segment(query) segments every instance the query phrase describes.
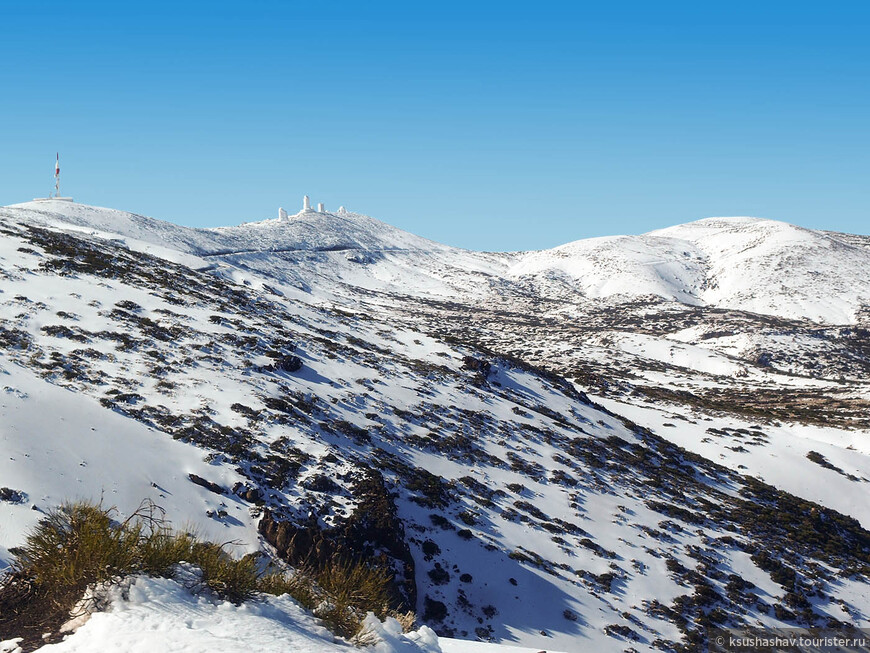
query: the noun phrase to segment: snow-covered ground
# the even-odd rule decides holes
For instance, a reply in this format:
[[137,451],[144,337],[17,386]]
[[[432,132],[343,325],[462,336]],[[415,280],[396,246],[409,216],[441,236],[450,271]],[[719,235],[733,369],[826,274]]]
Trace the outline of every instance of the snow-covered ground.
[[[512,652],[482,639],[525,647],[516,651],[652,650],[683,637],[677,621],[663,608],[675,605],[697,620],[692,593],[713,592],[715,605],[752,624],[781,624],[771,606],[785,602],[787,591],[751,558],[759,537],[779,538],[773,548],[790,546],[773,526],[729,522],[741,509],[745,474],[869,524],[865,490],[870,468],[866,432],[830,427],[764,423],[613,394],[589,402],[558,378],[467,344],[437,321],[441,310],[474,325],[478,308],[546,313],[543,329],[586,327],[574,340],[538,340],[506,319],[489,330],[514,343],[523,360],[590,360],[601,369],[624,367],[627,379],[666,387],[714,390],[746,384],[824,390],[833,382],[815,377],[804,361],[763,366],[749,358],[759,346],[777,354],[836,350],[836,340],[784,333],[764,336],[668,323],[671,315],[706,305],[850,324],[867,304],[868,251],[831,235],[753,219],[711,219],[641,236],[582,241],[544,252],[490,254],[447,248],[358,214],[310,214],[213,230],[194,230],[118,211],[61,202],[39,202],[0,208],[0,483],[24,494],[23,502],[0,501],[0,566],[44,511],[66,499],[92,498],[128,514],[146,497],[161,505],[174,525],[194,524],[206,538],[237,542],[239,553],[267,547],[256,527],[263,510],[231,489],[239,485],[263,491],[263,505],[285,519],[315,515],[323,526],[342,522],[356,507],[353,481],[364,465],[376,464],[392,493],[415,569],[417,609],[434,627],[465,639],[395,639],[382,651]],[[138,579],[128,595],[52,650],[258,650],[341,651],[348,647],[333,641],[287,598],[236,607],[192,596],[172,581]],[[831,601],[817,601],[820,616],[867,624],[870,588],[859,576],[823,584]],[[596,311],[620,313],[620,302],[652,296],[658,299],[631,307],[643,318],[596,332],[581,322]],[[818,550],[803,548],[794,553],[814,562],[798,570],[802,592],[816,582]],[[732,573],[752,582],[756,599],[733,595]],[[724,467],[685,460],[669,441]],[[302,368],[277,370],[275,362],[293,356]],[[191,481],[190,473],[220,487],[217,493]],[[820,453],[828,468],[805,457]],[[651,428],[661,442],[631,423]]]
[[834,324],[847,324],[855,321],[858,310],[870,302],[870,285],[866,273],[870,261],[867,250],[833,234],[809,230],[781,222],[754,218],[709,218],[641,235],[597,238],[573,242],[556,248],[527,254],[509,271],[516,276],[531,275],[537,277],[561,275],[570,279],[585,294],[592,297],[655,295],[687,304],[713,306]]
[[[86,653],[115,650],[131,653],[152,653],[156,651],[183,653],[236,653],[241,650],[256,652],[289,651],[296,653],[349,653],[360,648],[338,640],[288,596],[266,597],[239,605],[194,594],[173,579],[137,577],[110,589],[107,598],[110,604],[105,611],[96,612],[62,642],[41,647],[39,651],[46,653]],[[427,626],[406,635],[394,620],[382,623],[371,614],[366,628],[372,633],[371,644],[366,650],[376,653],[441,653],[437,636]],[[0,642],[0,652],[15,653],[14,641]]]
[[[495,286],[503,290],[533,282],[544,295],[560,296],[567,287],[575,297],[624,298],[655,296],[688,304],[735,309],[830,324],[851,324],[870,301],[870,248],[854,242],[858,237],[810,230],[777,221],[754,218],[709,218],[636,236],[616,236],[575,241],[549,250],[522,253],[490,254],[459,249],[432,242],[358,213],[302,213],[284,220],[270,219],[214,229],[193,229],[121,211],[65,202],[27,202],[0,208],[0,215],[50,224],[62,223],[96,230],[174,250],[241,264],[287,282],[333,285],[337,283],[429,296],[484,292]],[[281,270],[280,260],[303,266],[303,274],[290,269]]]
[[[227,602],[193,594],[176,581],[162,578],[137,577],[111,589],[107,597],[110,606],[104,611],[95,613],[61,643],[44,646],[37,650],[43,653],[89,653],[114,650],[135,653],[171,652],[176,653],[236,653],[241,650],[262,653],[285,651],[296,653],[349,653],[363,650],[375,653],[536,653],[540,649],[534,649],[438,637],[426,626],[404,635],[395,620],[380,622],[371,614],[366,621],[366,629],[370,634],[363,649],[337,639],[288,596],[266,597],[237,606]],[[20,652],[15,639],[0,641],[0,653]]]
[[[800,497],[826,505],[859,520],[865,528],[870,529],[870,503],[866,500],[870,487],[870,433],[858,430],[848,430],[814,425],[786,424],[758,426],[756,422],[736,417],[709,418],[697,412],[676,406],[661,407],[650,403],[631,403],[596,396],[596,401],[610,409],[652,429],[656,433],[680,446],[742,473],[759,478]],[[821,467],[806,457],[811,452],[817,452],[841,472]]]
[[[176,525],[195,524],[204,537],[221,542],[238,542],[237,553],[246,553],[258,549],[256,525],[244,503],[230,495],[221,497],[189,481],[188,474],[195,474],[227,487],[243,478],[229,466],[204,463],[202,450],[192,445],[159,436],[154,429],[104,408],[93,398],[46,382],[21,366],[0,358],[0,484],[27,493],[27,503],[0,502],[0,567],[9,559],[5,549],[21,545],[25,534],[47,510],[65,501],[87,499],[118,508],[121,514],[129,515],[147,498],[167,510],[166,518]],[[200,519],[205,512],[227,510],[230,517],[221,521]]]

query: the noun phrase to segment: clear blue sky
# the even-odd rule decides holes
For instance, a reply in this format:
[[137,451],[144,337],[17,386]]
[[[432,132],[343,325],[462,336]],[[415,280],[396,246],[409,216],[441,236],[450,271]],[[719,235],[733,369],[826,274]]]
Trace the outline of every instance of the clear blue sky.
[[216,226],[275,216],[279,204],[293,211],[304,193],[334,209],[340,204],[436,240],[477,249],[538,249],[589,236],[640,232],[713,215],[755,215],[818,228],[869,233],[870,179],[870,2],[524,2],[237,1],[61,2],[0,2],[0,205],[45,195],[51,187],[54,151],[62,152],[63,191],[86,203],[125,209],[193,226]]

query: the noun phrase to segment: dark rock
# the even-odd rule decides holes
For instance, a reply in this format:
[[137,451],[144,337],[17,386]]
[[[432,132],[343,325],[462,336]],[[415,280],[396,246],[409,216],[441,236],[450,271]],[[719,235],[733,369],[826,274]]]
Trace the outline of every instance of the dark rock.
[[303,365],[302,359],[296,355],[290,354],[282,357],[276,362],[275,366],[277,370],[291,373],[300,370]]
[[301,369],[303,365],[302,359],[294,354],[285,354],[277,356],[275,363],[261,367],[260,370],[264,372],[274,372],[278,371],[292,373]]
[[195,474],[191,473],[188,476],[190,481],[217,494],[225,494],[226,492],[223,487],[215,483],[209,481]]
[[464,369],[476,372],[480,377],[484,379],[488,377],[491,372],[492,364],[488,361],[470,356],[465,356],[463,359],[463,367]]
[[242,499],[251,503],[262,505],[265,501],[264,493],[259,488],[251,487],[240,482],[237,482],[233,487],[233,493]]
[[447,615],[447,607],[443,602],[432,599],[427,595],[424,599],[424,609],[423,620],[427,622],[436,621],[442,621]]
[[450,574],[444,569],[440,563],[436,562],[433,569],[429,570],[428,575],[434,585],[442,585],[447,584],[450,580]]
[[604,631],[609,637],[621,638],[634,641],[637,641],[639,638],[638,634],[629,627],[622,624],[612,624],[605,626]]
[[422,545],[422,549],[425,561],[431,561],[434,556],[440,554],[441,550],[437,543],[431,540],[425,540]]
[[0,487],[0,501],[3,501],[15,504],[20,504],[26,502],[27,498],[26,493],[6,487]]
[[324,492],[334,494],[340,490],[340,486],[329,477],[323,474],[317,474],[304,480],[301,484],[305,489],[318,492]]
[[431,513],[429,517],[432,524],[439,527],[443,530],[455,530],[455,526],[446,518],[442,515],[437,513]]
[[115,306],[119,308],[130,312],[137,313],[142,312],[142,307],[136,303],[130,300],[123,300],[116,303]]
[[252,418],[256,418],[258,415],[258,411],[250,407],[243,404],[237,402],[232,404],[230,408],[235,412],[246,416]]
[[352,438],[359,443],[366,443],[371,441],[371,437],[368,430],[345,420],[333,420],[321,423],[321,427],[327,432],[337,432]]
[[346,254],[345,258],[350,262],[361,264],[368,264],[373,263],[375,259],[371,256],[364,253],[355,252]]
[[280,297],[284,297],[284,294],[279,290],[267,284],[263,284],[262,288],[264,292]]

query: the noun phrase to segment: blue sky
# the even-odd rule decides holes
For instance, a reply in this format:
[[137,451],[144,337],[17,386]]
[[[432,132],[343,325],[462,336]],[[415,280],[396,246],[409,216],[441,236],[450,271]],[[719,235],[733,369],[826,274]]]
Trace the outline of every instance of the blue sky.
[[538,2],[221,2],[0,2],[0,205],[45,195],[51,187],[54,152],[61,150],[63,191],[83,202],[125,209],[193,226],[216,226],[275,216],[278,205],[294,210],[305,193],[334,209],[340,204],[436,240],[470,248],[499,250],[542,248],[585,237],[640,232],[714,215],[754,215],[820,228],[868,234],[870,194],[870,2]]

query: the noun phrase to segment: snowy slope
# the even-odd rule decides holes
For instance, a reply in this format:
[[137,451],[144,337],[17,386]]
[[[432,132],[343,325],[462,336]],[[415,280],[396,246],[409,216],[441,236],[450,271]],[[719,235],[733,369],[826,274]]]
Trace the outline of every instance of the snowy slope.
[[[604,370],[631,362],[633,379],[677,387],[683,375],[719,391],[727,377],[732,383],[784,384],[783,376],[703,344],[718,325],[684,326],[683,320],[708,318],[690,306],[706,279],[711,254],[682,235],[602,240],[591,247],[614,264],[607,275],[585,262],[589,294],[636,291],[656,295],[682,287],[678,302],[625,304],[594,301],[574,283],[575,261],[594,255],[569,245],[554,274],[551,253],[520,255],[482,254],[440,247],[358,215],[317,215],[216,230],[190,230],[106,209],[42,204],[0,209],[0,362],[9,391],[2,401],[3,484],[27,494],[25,503],[0,503],[12,526],[0,534],[3,559],[39,511],[74,493],[92,496],[105,487],[123,510],[155,493],[174,521],[185,520],[266,550],[265,512],[286,525],[314,521],[324,530],[347,524],[365,500],[358,486],[375,468],[395,509],[420,616],[444,635],[568,651],[584,648],[656,650],[702,632],[716,607],[729,623],[798,624],[809,618],[869,623],[870,584],[843,571],[863,561],[861,524],[865,518],[863,485],[835,471],[804,459],[810,445],[846,474],[867,475],[866,450],[851,451],[835,429],[790,452],[793,430],[764,428],[749,438],[767,441],[757,463],[745,465],[734,434],[699,443],[707,429],[744,428],[739,422],[685,412],[685,425],[666,426],[661,411],[633,412],[623,402],[606,405],[654,428],[655,434],[585,398],[561,378],[522,361],[599,359]],[[760,544],[795,567],[796,585],[782,586],[758,558]],[[493,319],[481,327],[501,344],[511,342],[521,361],[482,350],[474,328],[491,307]],[[802,488],[775,464],[780,454],[814,481]],[[205,625],[215,622],[194,599],[173,597]],[[188,481],[191,472],[221,486],[218,494]],[[823,590],[808,616],[797,597]],[[797,387],[822,387],[813,377],[787,377]],[[139,624],[170,618],[139,613]],[[732,573],[752,582],[735,591]],[[743,470],[773,483],[779,490],[746,477]],[[63,428],[79,437],[58,441]],[[613,321],[600,333],[601,313]],[[692,456],[667,440],[708,457]],[[773,611],[782,603],[795,612]]]
[[[828,427],[791,424],[767,425],[763,427],[754,422],[734,416],[714,420],[704,419],[696,412],[675,406],[663,406],[648,402],[628,402],[599,397],[602,404],[687,449],[735,470],[756,477],[803,498],[821,503],[858,519],[866,528],[870,528],[870,504],[865,500],[870,486],[870,442],[865,431],[846,430]],[[806,457],[811,451],[821,454],[831,467],[822,467]]]
[[566,301],[607,298],[618,301],[651,296],[692,306],[720,307],[831,324],[855,324],[870,303],[870,281],[865,272],[870,266],[870,250],[855,236],[808,230],[781,222],[751,218],[710,218],[641,235],[598,238],[577,241],[548,250],[509,254],[489,254],[452,248],[405,232],[368,216],[347,212],[340,214],[303,212],[286,220],[272,219],[213,229],[193,229],[121,211],[64,202],[29,202],[0,208],[0,215],[50,224],[69,224],[249,268],[285,283],[307,289],[317,285],[328,292],[345,285],[377,291],[428,297],[458,298],[491,294],[518,298],[533,294]]
[[[189,481],[188,474],[195,474],[229,487],[242,478],[229,464],[206,464],[200,449],[171,439],[149,427],[104,408],[93,398],[47,383],[32,372],[0,355],[0,462],[0,484],[25,493],[29,500],[22,503],[0,502],[0,568],[9,559],[5,549],[23,544],[23,534],[42,517],[45,511],[69,500],[86,499],[117,507],[122,514],[130,515],[143,500],[150,499],[167,511],[166,517],[174,524],[196,523],[206,537],[219,541],[238,541],[238,553],[256,551],[259,545],[255,522],[248,513],[248,506],[232,496],[220,497]],[[200,519],[208,511],[216,511],[228,510],[232,518],[220,521]]]
[[130,238],[169,249],[189,252],[200,251],[210,251],[220,247],[220,241],[208,231],[187,228],[170,222],[139,215],[124,211],[63,201],[41,201],[16,204],[0,209],[0,215],[9,219],[22,219],[38,224],[59,224],[71,225],[121,238]]
[[308,290],[317,285],[326,296],[343,285],[382,291],[410,291],[416,294],[449,297],[465,293],[477,286],[487,287],[486,280],[504,269],[503,255],[490,255],[453,248],[419,237],[367,216],[345,211],[339,215],[312,211],[302,212],[285,220],[271,219],[212,229],[194,229],[123,211],[60,201],[39,201],[0,207],[0,217],[49,226],[62,226],[123,243],[136,250],[150,253],[195,267],[220,267],[225,263],[255,271],[278,282]]
[[858,312],[870,303],[870,277],[865,273],[870,267],[870,251],[832,233],[808,230],[781,222],[751,218],[710,218],[641,235],[589,239],[526,255],[509,272],[516,277],[565,279],[586,296],[594,297],[654,295],[686,304],[720,307],[833,324],[854,323]]
[[29,202],[3,207],[3,212],[10,217],[30,219],[46,223],[62,223],[91,228],[150,243],[162,245],[200,255],[264,251],[365,249],[370,250],[394,249],[438,251],[450,248],[403,231],[367,216],[346,212],[340,215],[310,211],[291,216],[287,220],[272,219],[213,229],[197,229],[184,227],[160,220],[118,210],[60,201]]
[[650,236],[678,238],[692,244],[703,253],[709,262],[707,286],[701,294],[701,300],[710,305],[836,324],[852,323],[858,309],[870,303],[869,251],[833,234],[810,230],[781,222],[751,218],[710,218],[650,233]]
[[654,238],[646,236],[615,236],[576,241],[550,250],[529,253],[509,270],[513,277],[526,277],[562,279],[579,293],[594,298],[617,296],[657,295],[664,298],[689,304],[700,304],[699,290],[705,282],[705,262],[701,253],[682,239]]
[[[108,611],[95,613],[75,633],[62,642],[40,648],[43,653],[90,653],[94,651],[121,650],[127,653],[148,653],[171,650],[180,653],[235,653],[241,649],[261,653],[288,651],[295,653],[350,653],[363,650],[373,653],[533,653],[533,649],[441,638],[425,626],[414,632],[401,634],[395,622],[381,623],[369,616],[368,628],[377,641],[361,649],[338,640],[287,596],[277,597],[268,596],[239,606],[191,593],[181,584],[173,580],[138,577],[110,590],[108,599],[111,603]],[[0,641],[0,653],[17,653],[14,640]]]
[[[74,634],[61,643],[44,646],[37,650],[47,653],[81,653],[97,651],[118,650],[127,653],[151,653],[155,651],[174,651],[180,653],[235,653],[242,649],[256,652],[289,651],[296,653],[350,653],[361,649],[338,640],[288,596],[262,598],[239,606],[189,592],[181,583],[169,579],[138,577],[123,586],[112,588],[109,593],[110,606],[107,611],[93,614]],[[371,617],[372,631],[378,635],[379,642],[367,650],[377,653],[442,653],[435,634],[426,627],[403,636]],[[500,653],[511,653],[504,648]]]
[[[564,393],[564,388],[521,368],[502,366],[491,379],[499,384],[477,389],[474,373],[462,371],[463,354],[429,337],[275,298],[176,266],[136,253],[104,239],[15,227],[6,223],[0,244],[4,291],[0,302],[5,368],[9,373],[9,478],[26,501],[9,507],[14,517],[3,536],[6,549],[16,544],[39,513],[64,499],[63,492],[93,496],[103,487],[117,491],[119,508],[126,511],[142,496],[154,496],[176,523],[191,522],[206,531],[245,540],[247,516],[263,514],[228,491],[240,474],[266,495],[266,506],[286,518],[318,511],[326,523],[341,519],[355,507],[351,481],[368,460],[378,460],[401,498],[397,511],[413,536],[408,540],[419,560],[420,613],[426,612],[426,600],[450,603],[449,630],[463,637],[475,635],[533,645],[548,630],[547,642],[570,651],[577,629],[560,611],[601,612],[578,601],[573,575],[555,579],[508,557],[511,551],[533,546],[567,562],[575,557],[565,545],[538,546],[517,513],[482,517],[470,541],[432,525],[430,502],[459,523],[477,513],[476,484],[496,488],[511,482],[531,484],[528,473],[545,474],[545,468],[522,463],[525,441],[509,434],[509,424],[522,431],[547,425],[569,432],[558,420],[521,409],[542,402],[551,412],[633,437],[618,421]],[[267,371],[269,350],[295,351],[305,363],[293,376]],[[565,487],[535,481],[560,519],[574,515]],[[436,568],[447,569],[451,580],[432,585],[420,550],[426,542],[439,542]],[[435,499],[420,495],[415,469],[437,474]],[[206,492],[186,479],[190,470],[226,489],[220,494]],[[55,422],[28,418],[48,405],[58,405]],[[74,436],[63,448],[55,443],[60,419]],[[78,484],[80,463],[95,467],[95,474]],[[536,595],[553,598],[530,613],[528,600]],[[606,613],[588,623],[593,637],[605,624]],[[461,581],[458,563],[473,569],[476,580]],[[313,482],[325,475],[339,484],[322,489]],[[473,443],[466,433],[479,422],[484,430]],[[510,577],[520,584],[518,594],[504,595]],[[200,447],[199,456],[175,453],[173,446],[187,452],[194,443]],[[300,463],[284,470],[279,452]],[[446,439],[443,445],[429,434],[435,427]],[[517,471],[509,470],[503,460],[516,460]],[[131,422],[131,428],[115,427],[118,420]],[[462,609],[454,605],[457,596],[465,596]],[[38,452],[41,466],[27,463]],[[469,468],[468,457],[482,465]],[[114,438],[100,438],[106,428]]]
[[263,251],[288,249],[317,250],[338,250],[361,249],[372,251],[383,250],[404,250],[443,251],[451,248],[404,231],[368,216],[347,212],[336,214],[311,211],[291,216],[287,220],[275,219],[249,223],[233,227],[225,227],[209,230],[220,237],[221,246],[228,252]]

